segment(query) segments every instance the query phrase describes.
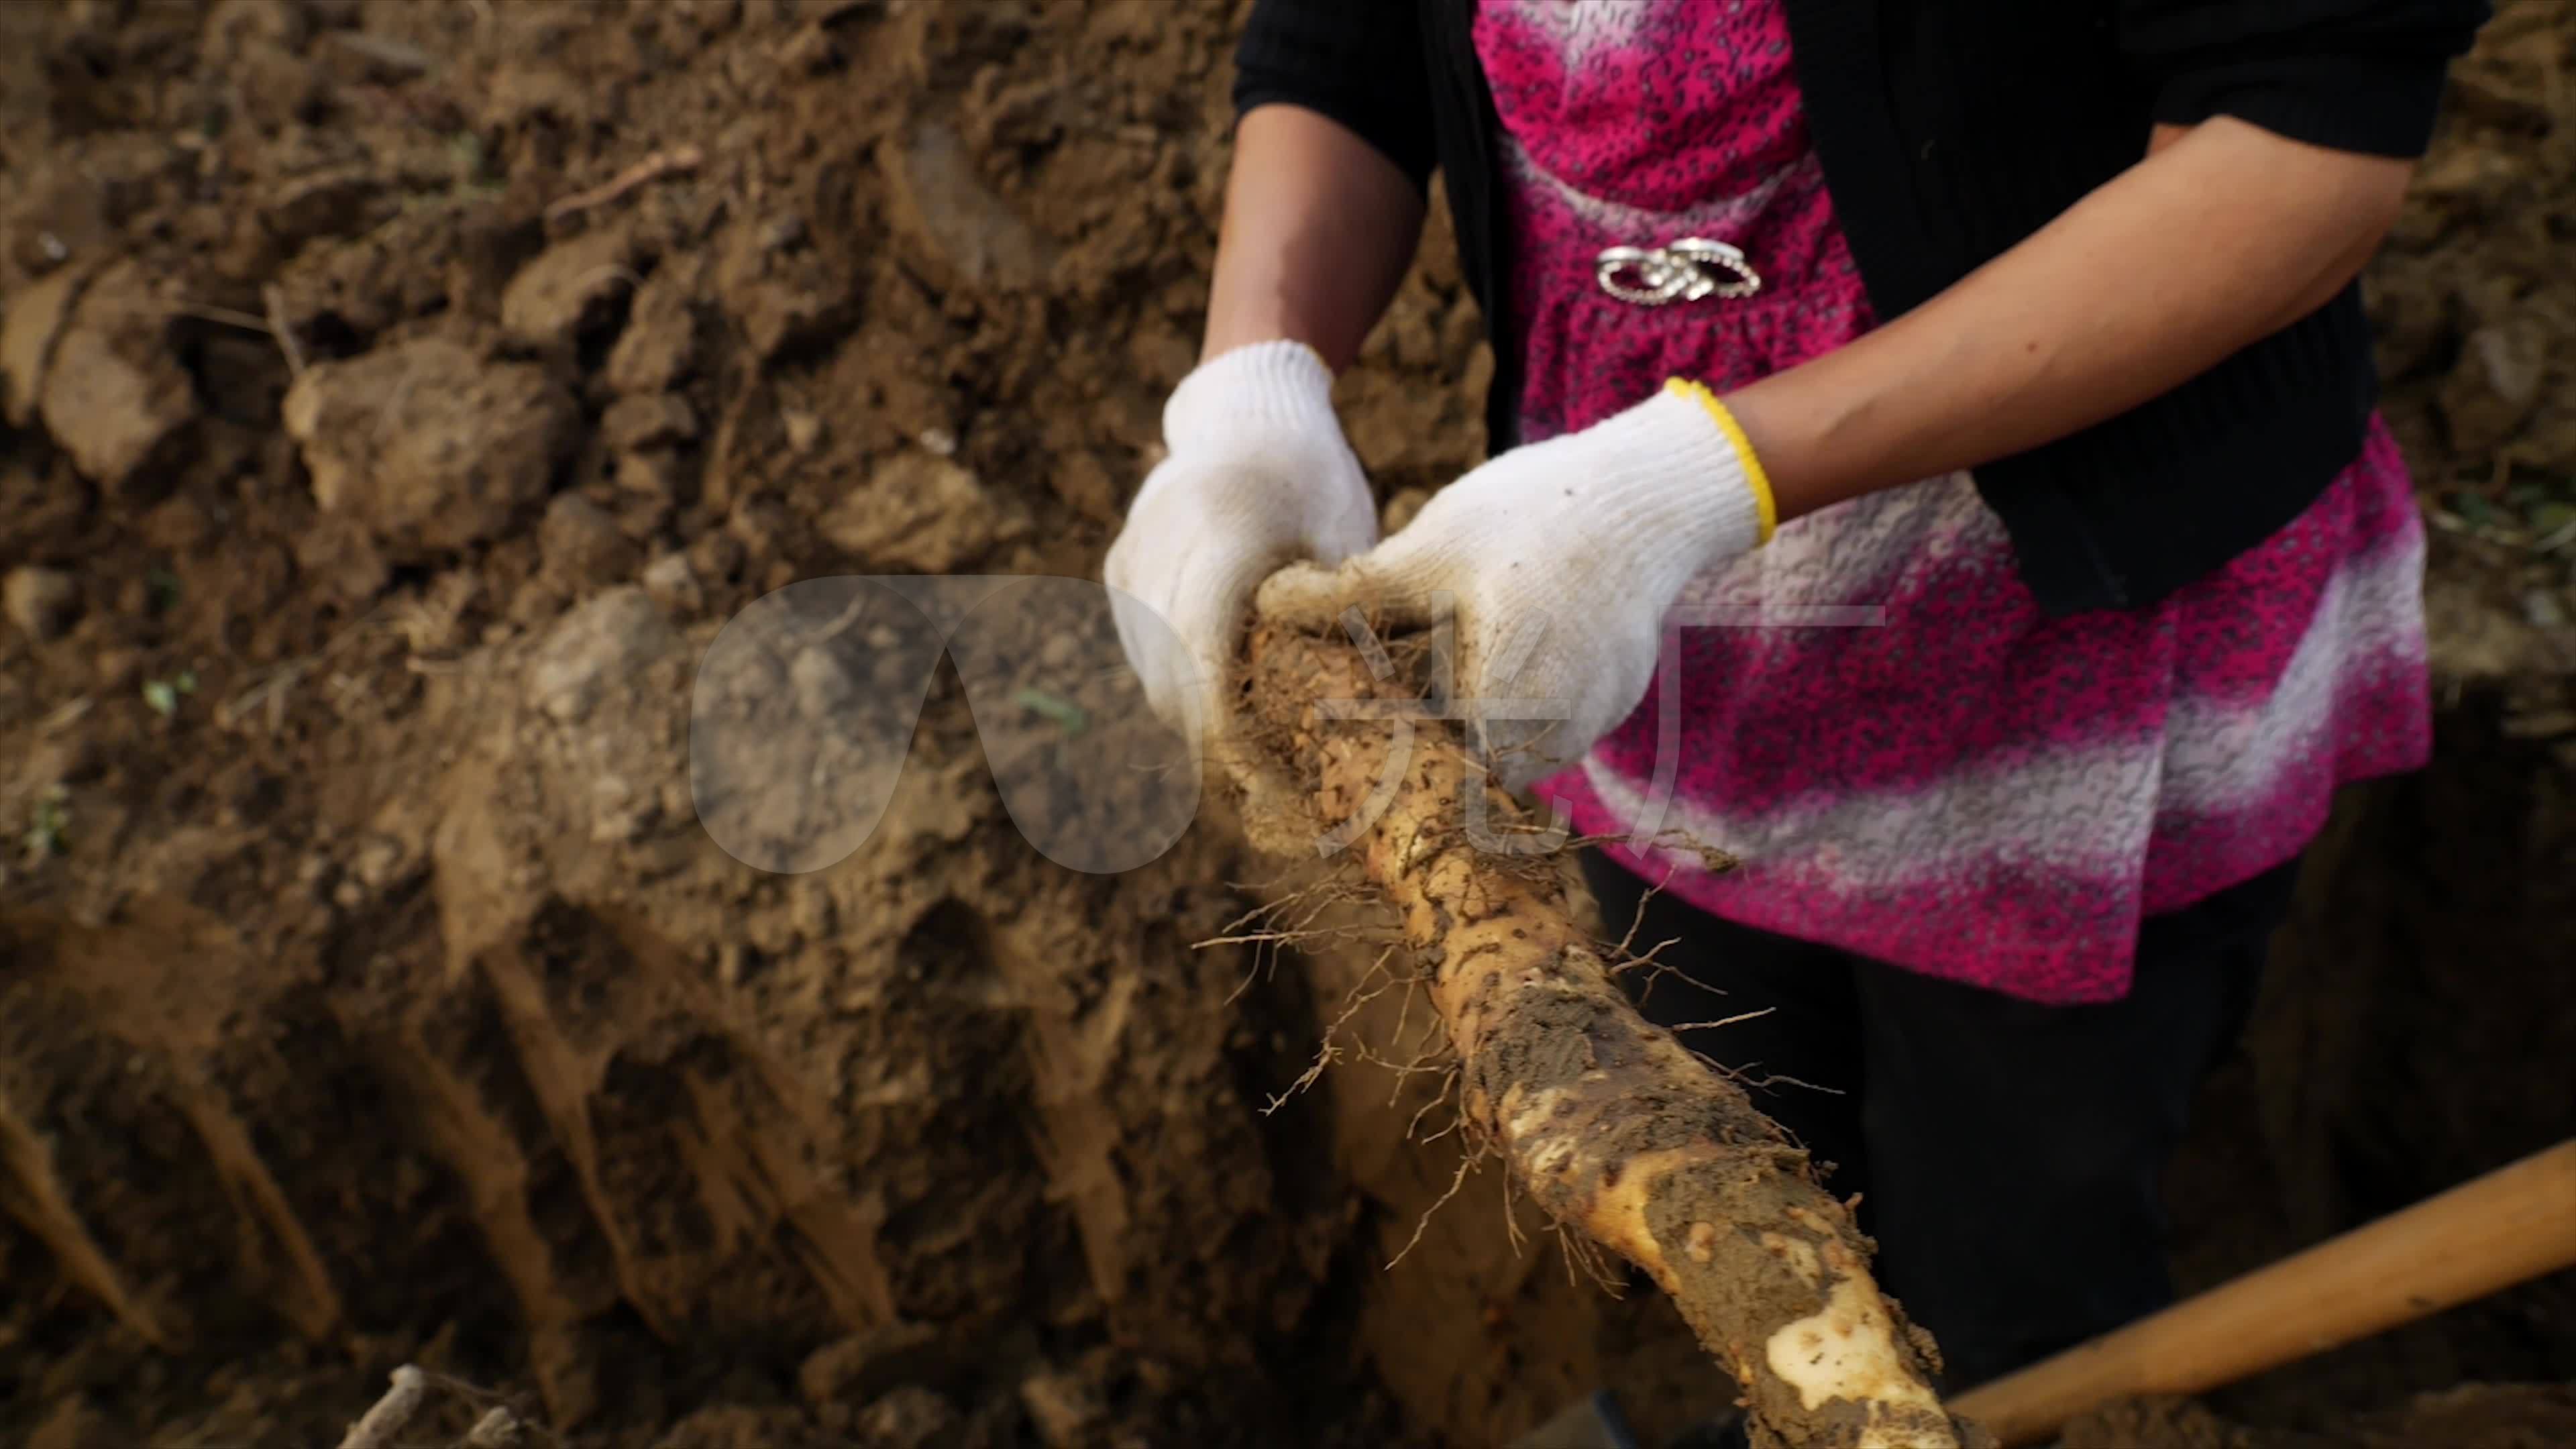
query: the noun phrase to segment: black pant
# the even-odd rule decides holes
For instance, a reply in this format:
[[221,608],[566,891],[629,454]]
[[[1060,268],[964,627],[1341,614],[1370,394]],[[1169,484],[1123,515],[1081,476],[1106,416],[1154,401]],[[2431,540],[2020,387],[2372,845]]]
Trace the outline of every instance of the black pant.
[[[2052,1007],[1909,972],[1836,949],[1724,922],[1663,893],[1645,901],[1634,948],[1672,940],[1655,959],[1675,969],[1624,976],[1648,1019],[1671,1028],[1769,1009],[1750,1020],[1680,1032],[1683,1044],[1737,1073],[1757,1102],[1832,1170],[1826,1184],[1839,1195],[1863,1194],[1859,1224],[1878,1241],[1880,1282],[1938,1341],[1946,1361],[1943,1392],[1957,1393],[2165,1306],[2173,1295],[2163,1253],[2159,1182],[2200,1079],[2232,1044],[2250,1011],[2269,935],[2287,914],[2295,861],[2177,913],[2143,921],[2133,990],[2118,1003]],[[1614,861],[1588,850],[1582,861],[1613,938],[1636,919],[1647,884]]]

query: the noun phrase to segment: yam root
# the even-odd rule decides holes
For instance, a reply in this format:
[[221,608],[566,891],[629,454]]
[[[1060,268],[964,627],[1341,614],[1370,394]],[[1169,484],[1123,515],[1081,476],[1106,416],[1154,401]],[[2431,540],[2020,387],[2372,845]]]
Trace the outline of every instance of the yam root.
[[1467,791],[1485,791],[1492,821],[1521,818],[1441,722],[1340,718],[1324,701],[1418,698],[1420,691],[1379,653],[1377,679],[1359,646],[1262,625],[1249,645],[1237,755],[1227,763],[1253,811],[1301,800],[1315,834],[1339,826],[1373,889],[1396,910],[1458,1060],[1462,1112],[1542,1209],[1642,1268],[1674,1301],[1702,1343],[1738,1379],[1757,1443],[1829,1449],[1944,1449],[1987,1440],[1946,1414],[1930,1385],[1928,1342],[1877,1289],[1846,1207],[1821,1188],[1804,1153],[1740,1089],[1636,1013],[1578,921],[1565,877],[1545,862],[1477,849],[1464,827]]

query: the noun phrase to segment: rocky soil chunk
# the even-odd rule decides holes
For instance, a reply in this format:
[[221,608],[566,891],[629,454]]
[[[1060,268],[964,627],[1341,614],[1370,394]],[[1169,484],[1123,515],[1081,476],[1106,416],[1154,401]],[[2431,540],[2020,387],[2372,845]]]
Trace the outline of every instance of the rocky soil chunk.
[[584,331],[609,321],[617,305],[634,289],[636,250],[630,234],[620,227],[588,233],[554,245],[517,273],[502,296],[501,315],[504,328],[516,340],[542,349],[572,345]]
[[61,636],[78,612],[78,587],[73,577],[64,571],[34,566],[24,566],[10,570],[0,585],[0,611],[4,611],[13,626],[32,639],[44,642]]
[[[136,481],[197,413],[193,384],[168,346],[168,308],[139,267],[121,262],[100,274],[84,291],[41,360],[40,416],[46,428],[82,474],[115,494]],[[10,364],[12,397],[17,396],[19,363],[13,353]]]
[[578,493],[565,493],[554,498],[548,505],[539,530],[541,552],[547,570],[578,591],[628,577],[641,559],[639,546],[622,532],[614,516]]
[[609,406],[601,419],[601,442],[613,453],[625,453],[682,443],[695,439],[698,429],[697,417],[686,399],[674,394],[627,396]]
[[699,328],[693,282],[676,267],[666,264],[649,277],[636,295],[629,319],[607,361],[606,380],[614,390],[626,394],[664,392],[686,377],[695,364],[699,347]]
[[906,243],[906,254],[923,273],[940,281],[981,289],[1022,289],[1035,285],[1045,275],[1039,238],[1026,221],[982,183],[959,137],[943,127],[924,124],[905,139],[882,142],[877,157],[897,232]]
[[850,277],[807,243],[803,227],[792,218],[775,218],[761,223],[735,226],[727,235],[715,274],[716,289],[753,355],[764,361],[787,349],[822,342],[849,327],[858,306]]
[[819,530],[826,539],[868,567],[910,573],[947,573],[1024,531],[1026,523],[964,467],[951,460],[923,451],[902,453],[878,468],[866,481],[835,504],[819,521]]
[[285,396],[282,424],[302,449],[320,508],[354,517],[394,555],[456,549],[493,537],[548,494],[555,467],[574,439],[580,420],[573,398],[536,365],[488,363],[468,349],[443,339],[421,339],[309,368]]
[[565,615],[538,646],[527,675],[531,702],[553,718],[571,723],[583,716],[613,687],[677,645],[677,635],[653,599],[639,586],[612,588]]
[[56,341],[68,319],[86,275],[77,268],[68,268],[51,273],[8,298],[0,318],[0,406],[11,426],[24,428],[34,421],[40,406],[42,383]]

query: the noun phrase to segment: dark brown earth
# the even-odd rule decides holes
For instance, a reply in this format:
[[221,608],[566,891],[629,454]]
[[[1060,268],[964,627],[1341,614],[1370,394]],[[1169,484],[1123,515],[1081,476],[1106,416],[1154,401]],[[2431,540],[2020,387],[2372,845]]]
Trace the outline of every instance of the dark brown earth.
[[[498,1395],[569,1442],[603,1447],[1495,1444],[1592,1382],[1618,1382],[1657,1429],[1723,1392],[1672,1313],[1648,1294],[1612,1302],[1537,1231],[1515,1248],[1491,1172],[1423,1224],[1454,1178],[1457,1143],[1405,1140],[1426,1084],[1353,1064],[1272,1112],[1365,962],[1193,948],[1257,902],[1264,874],[1217,811],[1144,869],[1084,874],[1032,849],[1015,780],[1070,726],[1041,709],[977,709],[973,680],[940,670],[877,829],[830,869],[776,875],[718,848],[689,793],[691,681],[724,623],[773,588],[862,572],[1091,576],[1192,352],[1224,156],[1226,2],[679,0],[642,4],[70,0],[0,7],[0,1236],[0,1441],[43,1446],[330,1443],[406,1360]],[[2174,1189],[2183,1275],[2206,1284],[2567,1135],[2576,1121],[2576,591],[2576,10],[2529,0],[2502,6],[2372,288],[2395,419],[2434,509],[2441,757],[2423,776],[2355,797],[2320,859],[2255,1030],[2217,1083]],[[2576,1381],[2576,1285],[2561,1277],[2238,1387],[2181,1416],[2136,1409],[2077,1436],[2086,1445],[2257,1443],[2565,1443],[2566,1392],[2473,1386]],[[1354,441],[1396,511],[1470,462],[1486,358],[1440,226],[1343,397]],[[875,699],[822,655],[780,666],[797,700]],[[415,1441],[447,1444],[487,1405],[442,1388]],[[1117,686],[1064,684],[1061,699],[1114,717]],[[1378,1042],[1396,1030],[1392,997],[1348,1024]],[[797,800],[748,801],[764,830]]]

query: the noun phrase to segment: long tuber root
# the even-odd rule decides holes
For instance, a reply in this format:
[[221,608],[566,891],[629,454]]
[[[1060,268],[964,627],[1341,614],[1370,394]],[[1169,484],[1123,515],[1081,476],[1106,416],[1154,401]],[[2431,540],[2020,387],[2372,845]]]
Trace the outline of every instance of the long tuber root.
[[1412,698],[1402,674],[1380,681],[1355,645],[1263,626],[1252,639],[1242,701],[1248,749],[1229,764],[1251,805],[1303,795],[1319,829],[1374,815],[1346,844],[1399,915],[1459,1060],[1462,1109],[1543,1209],[1642,1267],[1676,1304],[1705,1347],[1738,1378],[1758,1443],[1834,1449],[1949,1449],[1984,1437],[1947,1416],[1930,1386],[1926,1349],[1870,1277],[1867,1242],[1810,1171],[1807,1158],[1741,1091],[1632,1009],[1580,927],[1562,876],[1515,858],[1478,851],[1461,827],[1467,790],[1486,791],[1493,819],[1517,819],[1515,806],[1447,734],[1377,719],[1327,718],[1322,701]]

